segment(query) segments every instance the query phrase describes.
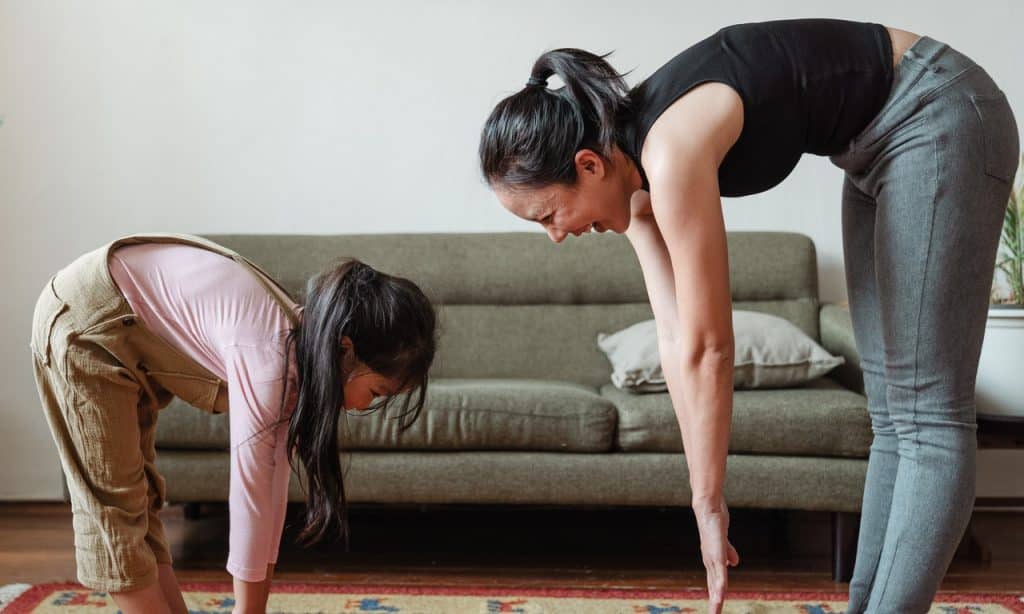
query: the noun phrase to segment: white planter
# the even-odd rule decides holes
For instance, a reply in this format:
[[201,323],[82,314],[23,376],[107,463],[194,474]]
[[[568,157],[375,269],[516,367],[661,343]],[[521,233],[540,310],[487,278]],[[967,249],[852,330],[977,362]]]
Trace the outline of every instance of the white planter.
[[976,384],[976,394],[977,412],[979,416],[1024,421],[1024,308],[990,306],[985,335],[981,353]]

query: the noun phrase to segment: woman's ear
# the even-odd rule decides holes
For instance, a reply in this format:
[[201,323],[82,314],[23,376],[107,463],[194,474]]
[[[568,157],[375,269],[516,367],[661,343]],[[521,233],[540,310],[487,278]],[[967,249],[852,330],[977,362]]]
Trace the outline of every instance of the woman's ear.
[[602,178],[605,173],[605,160],[598,154],[592,150],[584,148],[576,152],[574,159],[578,176],[590,175],[597,179]]

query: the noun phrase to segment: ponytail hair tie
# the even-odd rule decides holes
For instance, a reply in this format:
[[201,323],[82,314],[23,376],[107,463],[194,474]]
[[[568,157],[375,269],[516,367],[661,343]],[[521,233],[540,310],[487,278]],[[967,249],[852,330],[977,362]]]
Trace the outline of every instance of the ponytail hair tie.
[[526,87],[539,86],[546,88],[548,84],[546,79],[538,78],[540,77],[531,76],[526,83]]
[[360,265],[356,272],[360,282],[367,283],[375,279],[377,275],[377,271],[371,266],[364,262],[360,261]]

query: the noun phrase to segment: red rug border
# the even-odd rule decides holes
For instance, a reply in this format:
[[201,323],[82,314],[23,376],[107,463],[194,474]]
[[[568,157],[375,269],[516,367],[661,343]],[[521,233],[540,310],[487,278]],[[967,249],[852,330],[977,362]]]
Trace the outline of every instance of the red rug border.
[[[495,596],[549,597],[595,599],[707,599],[707,590],[682,590],[678,591],[623,589],[552,589],[506,586],[484,588],[452,586],[431,587],[321,583],[315,582],[274,582],[271,592],[290,593],[306,593],[319,592],[334,594],[350,592],[398,595]],[[848,601],[848,593],[821,591],[728,591],[727,600],[752,599]],[[43,583],[30,587],[3,610],[3,614],[27,614],[49,593],[58,590],[91,590],[77,583]],[[936,597],[942,601],[969,601],[1002,605],[1014,612],[1024,614],[1024,604],[1019,593],[959,593],[941,592]],[[182,591],[232,592],[231,582],[209,582],[187,582],[181,584]]]

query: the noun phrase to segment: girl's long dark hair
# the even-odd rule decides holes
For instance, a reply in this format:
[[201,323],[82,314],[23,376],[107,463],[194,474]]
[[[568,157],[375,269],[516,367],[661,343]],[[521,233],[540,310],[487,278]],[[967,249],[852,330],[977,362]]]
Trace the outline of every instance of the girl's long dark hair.
[[307,284],[302,320],[288,335],[288,348],[295,347],[298,389],[295,408],[289,419],[287,444],[292,462],[300,461],[307,478],[307,503],[305,525],[298,537],[300,541],[311,544],[340,534],[347,548],[349,531],[338,441],[339,417],[345,406],[344,386],[348,373],[343,371],[343,335],[351,338],[355,358],[380,375],[394,379],[405,394],[385,398],[368,409],[384,410],[399,396],[404,399],[398,419],[402,431],[414,422],[423,407],[428,385],[428,373],[434,357],[436,314],[433,306],[417,285],[407,279],[382,273],[354,258],[312,277]]
[[[575,153],[582,149],[590,149],[603,156],[609,156],[614,145],[621,145],[621,123],[629,110],[628,89],[622,76],[604,60],[611,54],[599,55],[580,49],[562,48],[545,52],[534,63],[528,86],[498,102],[486,121],[481,134],[479,153],[482,174],[489,185],[501,184],[510,187],[538,188],[553,184],[574,184],[576,180]],[[551,75],[557,75],[565,85],[551,90],[544,84]]]

